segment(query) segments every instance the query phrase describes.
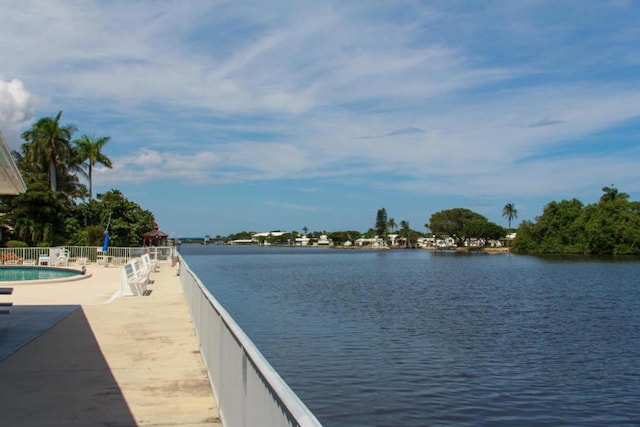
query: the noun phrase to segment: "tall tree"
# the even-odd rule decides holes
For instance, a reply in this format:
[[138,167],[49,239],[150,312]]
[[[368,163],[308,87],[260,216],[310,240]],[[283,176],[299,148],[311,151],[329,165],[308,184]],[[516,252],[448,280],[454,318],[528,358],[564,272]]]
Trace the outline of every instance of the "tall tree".
[[517,216],[518,212],[513,203],[508,203],[503,207],[502,214],[503,218],[505,218],[508,222],[508,229],[511,230],[511,223],[513,219],[517,219]]
[[385,208],[382,208],[377,211],[377,213],[375,225],[375,229],[379,236],[385,236],[386,234],[388,222],[387,218],[387,214]]
[[71,138],[76,129],[74,125],[67,125],[63,126],[59,123],[63,112],[59,111],[57,115],[53,117],[47,117],[39,119],[30,129],[22,133],[22,138],[28,143],[27,150],[28,159],[33,163],[48,163],[49,171],[49,183],[52,191],[57,191],[57,181],[58,165],[65,165],[72,155]]
[[101,210],[101,225],[106,225],[105,218],[111,215],[111,221],[109,230],[110,236],[110,241],[115,246],[134,246],[141,243],[142,235],[146,232],[152,230],[155,224],[155,218],[151,212],[143,209],[137,204],[125,198],[119,190],[114,189],[102,194],[98,194],[97,199],[104,206]]
[[91,137],[86,134],[74,141],[77,153],[81,162],[87,162],[87,172],[89,184],[89,198],[93,200],[93,193],[92,189],[93,185],[93,178],[92,174],[94,166],[97,164],[101,164],[108,168],[112,168],[112,164],[110,159],[101,152],[104,146],[109,142],[110,138],[109,136],[97,137]]
[[435,235],[452,237],[458,247],[462,247],[468,238],[479,237],[474,234],[475,228],[468,227],[472,222],[477,221],[487,222],[488,220],[483,216],[468,209],[460,208],[454,208],[437,212],[431,215],[428,225],[428,227]]

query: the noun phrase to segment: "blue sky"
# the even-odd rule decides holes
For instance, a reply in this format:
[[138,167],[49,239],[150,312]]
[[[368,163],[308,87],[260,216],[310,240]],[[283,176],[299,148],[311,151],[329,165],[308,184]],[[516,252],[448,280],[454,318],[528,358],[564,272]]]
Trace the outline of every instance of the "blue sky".
[[115,168],[95,170],[96,192],[118,188],[131,200],[153,212],[161,229],[177,236],[225,235],[243,230],[365,230],[374,226],[377,209],[385,207],[389,217],[422,232],[432,212],[457,207],[469,208],[504,226],[501,210],[506,203],[515,203],[519,220],[533,220],[549,201],[576,197],[586,203],[597,201],[602,187],[613,184],[637,201],[640,187],[640,2],[619,0],[569,1],[278,1],[0,1],[4,17],[0,32],[0,126],[12,149],[20,146],[19,134],[36,119],[63,111],[63,122],[78,126],[78,135],[112,136],[105,150]]

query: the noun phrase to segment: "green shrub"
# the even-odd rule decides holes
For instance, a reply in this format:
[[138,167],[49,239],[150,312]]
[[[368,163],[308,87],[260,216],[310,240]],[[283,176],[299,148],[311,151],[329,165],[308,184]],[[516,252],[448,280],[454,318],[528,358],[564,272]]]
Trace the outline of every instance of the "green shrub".
[[10,248],[27,247],[28,247],[27,243],[22,241],[16,240],[11,240],[7,242],[6,246]]

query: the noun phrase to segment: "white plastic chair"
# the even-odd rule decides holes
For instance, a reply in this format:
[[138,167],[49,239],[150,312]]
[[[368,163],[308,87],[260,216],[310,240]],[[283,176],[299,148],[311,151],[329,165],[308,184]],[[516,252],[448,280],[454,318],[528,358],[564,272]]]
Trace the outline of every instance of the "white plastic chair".
[[65,249],[62,249],[59,254],[58,256],[57,263],[59,266],[68,266],[69,256],[69,251]]

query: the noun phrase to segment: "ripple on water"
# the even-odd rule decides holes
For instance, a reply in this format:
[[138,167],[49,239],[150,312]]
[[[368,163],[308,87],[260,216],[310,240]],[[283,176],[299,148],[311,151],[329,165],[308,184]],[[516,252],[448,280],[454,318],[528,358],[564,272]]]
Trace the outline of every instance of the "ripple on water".
[[478,426],[633,425],[640,422],[640,309],[639,262],[572,261],[515,256],[463,256],[435,254],[424,251],[339,251],[306,249],[282,251],[273,248],[266,251],[218,248],[211,255],[186,260],[263,352],[265,356],[325,426],[422,426],[427,425]]

